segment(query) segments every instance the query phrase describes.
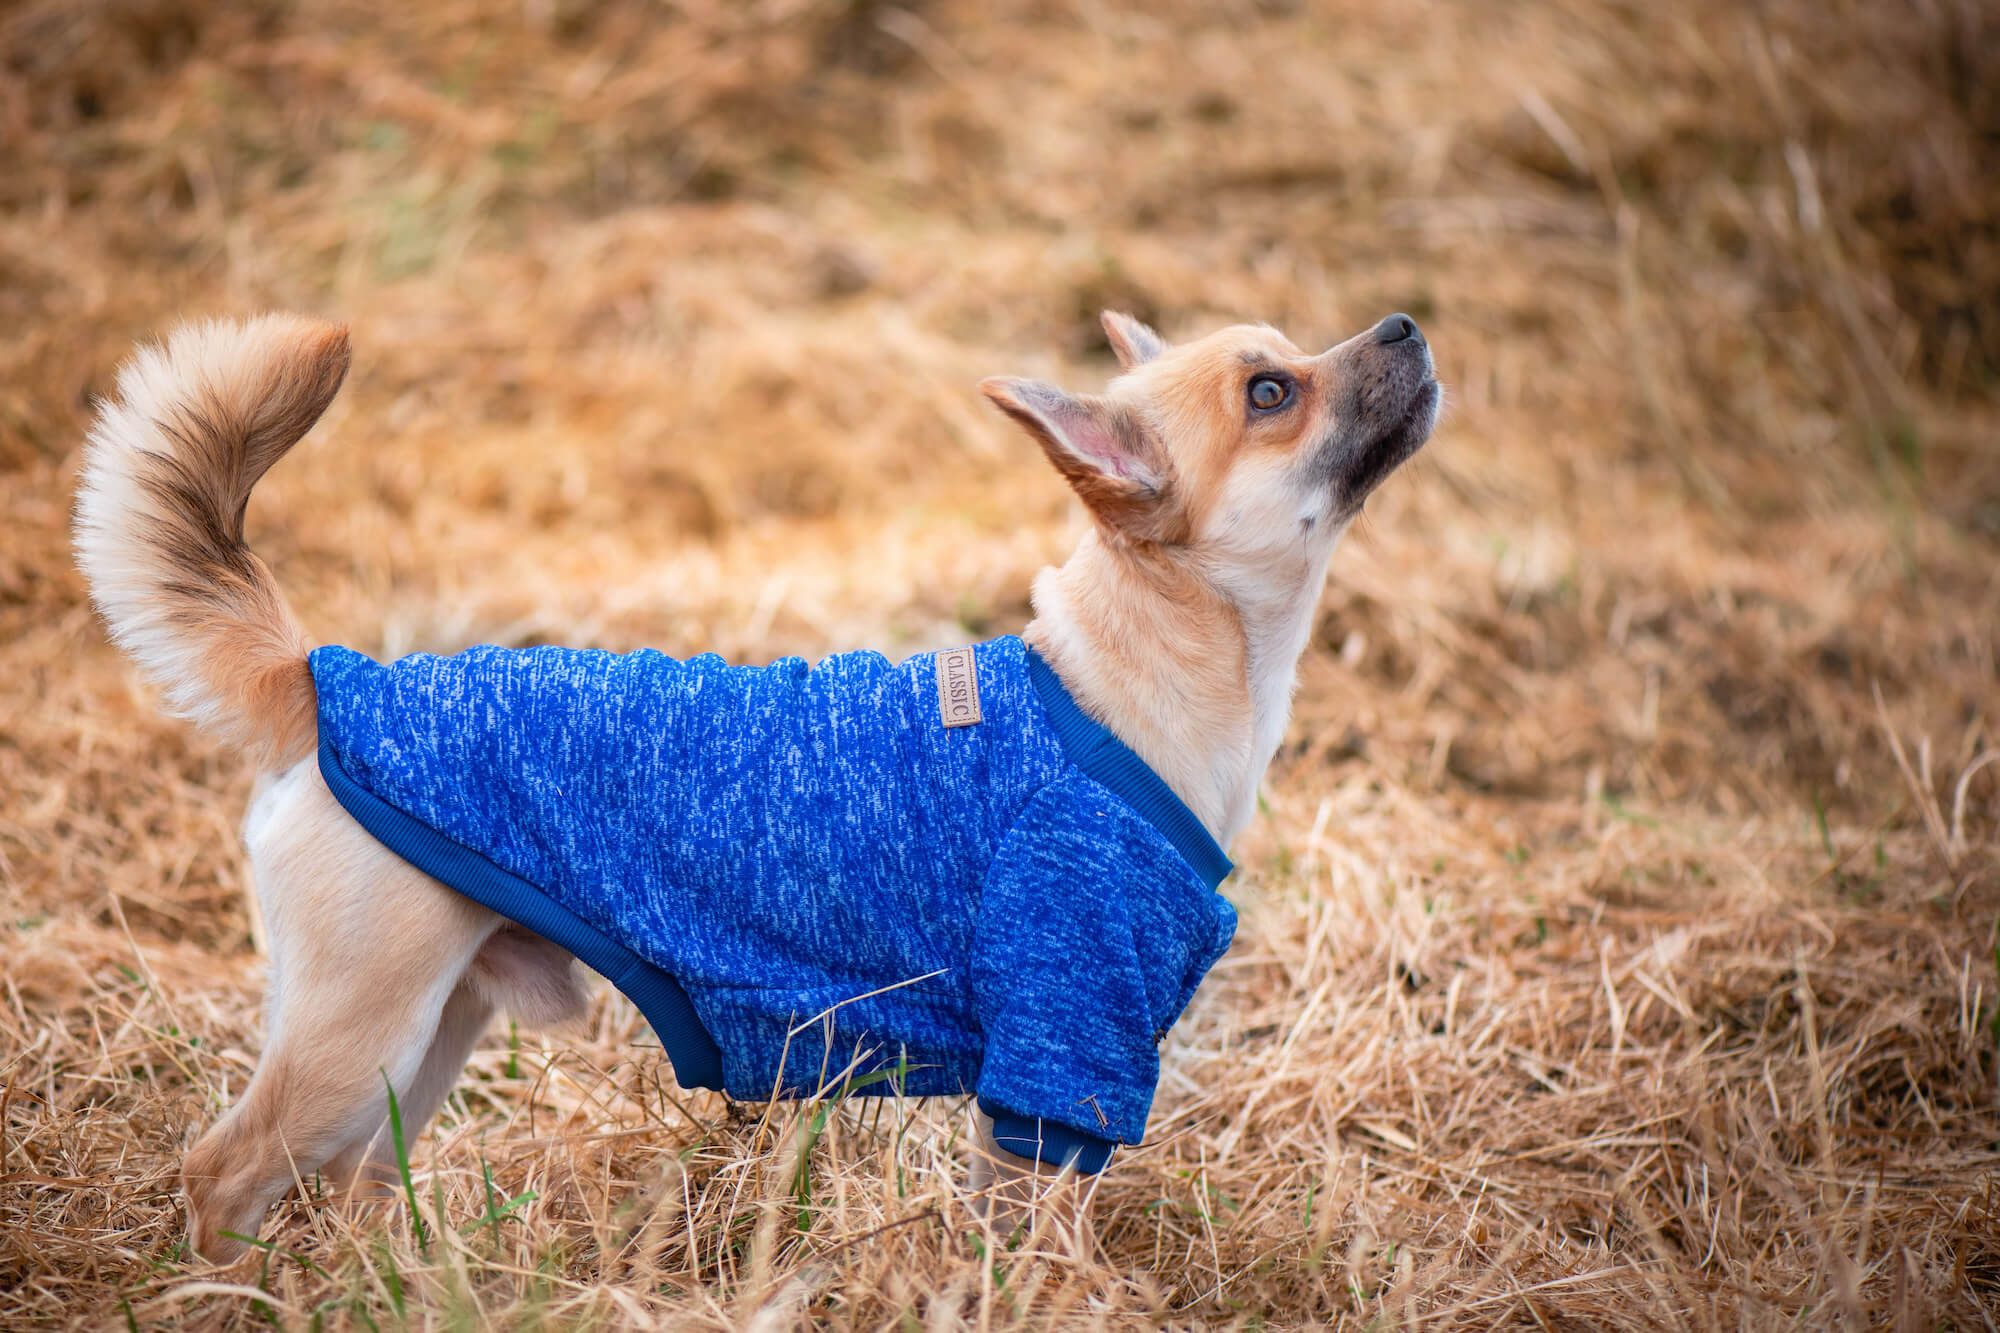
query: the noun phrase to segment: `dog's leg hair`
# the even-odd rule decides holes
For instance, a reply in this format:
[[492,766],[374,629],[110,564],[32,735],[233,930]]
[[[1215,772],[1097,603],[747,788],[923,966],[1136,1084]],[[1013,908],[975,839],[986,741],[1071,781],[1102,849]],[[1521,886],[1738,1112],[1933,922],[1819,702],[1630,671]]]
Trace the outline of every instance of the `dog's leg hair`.
[[[504,1006],[518,1022],[541,1029],[581,1018],[588,1000],[574,966],[574,958],[566,950],[510,924],[503,924],[485,940],[461,982],[448,999],[432,1041],[407,1092],[398,1089],[398,1114],[408,1143],[438,1112],[496,1010]],[[368,1134],[342,1147],[327,1164],[324,1175],[337,1185],[359,1187],[396,1181],[392,1131],[386,1113]]]
[[386,1086],[396,1086],[400,1103],[416,1082],[445,1007],[451,977],[421,977],[370,967],[342,975],[319,967],[308,977],[288,979],[287,1015],[279,1041],[265,1051],[246,1094],[189,1152],[183,1170],[193,1248],[204,1257],[226,1261],[239,1255],[243,1246],[222,1236],[225,1231],[254,1236],[265,1211],[299,1178],[311,1178],[344,1146],[368,1138],[387,1115]]
[[[436,1029],[414,1076],[397,1090],[397,1113],[404,1132],[406,1149],[413,1147],[416,1136],[438,1111],[462,1071],[472,1049],[492,1018],[494,1007],[487,995],[469,982],[462,982],[448,997]],[[382,1116],[365,1132],[342,1146],[327,1162],[322,1173],[330,1185],[359,1192],[373,1186],[394,1184],[398,1178],[394,1144],[385,1101]]]
[[580,1017],[588,1001],[571,955],[451,891],[390,852],[339,809],[310,757],[265,786],[251,808],[244,830],[270,941],[265,1051],[247,1094],[190,1152],[184,1172],[194,1247],[201,1254],[220,1259],[241,1250],[218,1233],[252,1234],[264,1211],[298,1177],[321,1171],[334,1187],[369,1186],[394,1179],[393,1141],[388,1131],[387,1087],[393,1086],[407,1146],[415,1141],[444,1100],[497,1005],[534,1027]]
[[1088,1200],[1095,1178],[1079,1176],[1075,1171],[1055,1168],[1004,1150],[997,1143],[992,1118],[975,1106],[973,1110],[975,1136],[967,1187],[975,1218],[991,1227],[995,1238],[1004,1242],[1026,1228],[1034,1231],[1039,1212],[1057,1234],[1068,1233],[1070,1246],[1079,1254],[1089,1254],[1095,1242],[1088,1223]]
[[298,1178],[309,1177],[351,1145],[364,1147],[387,1116],[386,1078],[396,1091],[408,1138],[415,1139],[451,1080],[441,1071],[448,1057],[460,1063],[491,1003],[483,994],[472,995],[450,1015],[449,1031],[441,1033],[448,1003],[501,918],[430,879],[392,853],[344,815],[308,760],[288,773],[253,813],[245,829],[274,954],[266,1047],[246,1095],[193,1147],[184,1168],[192,1244],[205,1258],[228,1259],[243,1248],[219,1233],[254,1234],[264,1212]]

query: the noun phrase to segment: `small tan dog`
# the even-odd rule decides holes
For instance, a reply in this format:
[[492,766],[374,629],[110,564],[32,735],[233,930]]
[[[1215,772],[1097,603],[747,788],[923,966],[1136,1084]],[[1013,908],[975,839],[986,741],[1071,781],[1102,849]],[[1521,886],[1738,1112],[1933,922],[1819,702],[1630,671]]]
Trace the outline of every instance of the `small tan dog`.
[[[265,776],[244,828],[270,948],[265,1049],[246,1093],[190,1151],[183,1169],[192,1245],[203,1256],[229,1259],[243,1248],[221,1233],[255,1234],[265,1210],[298,1179],[321,1171],[338,1183],[379,1176],[388,1153],[385,1071],[412,1136],[435,1114],[497,1006],[536,1026],[576,1016],[586,1003],[571,953],[459,894],[389,850],[338,804],[313,757],[319,738],[311,641],[293,618],[267,566],[245,546],[243,518],[252,486],[313,424],[337,392],[350,360],[345,329],[301,319],[273,317],[186,327],[125,365],[86,447],[76,519],[77,556],[114,639],[165,692],[169,708],[251,757]],[[1399,314],[1319,355],[1307,355],[1269,327],[1239,325],[1176,347],[1128,316],[1106,312],[1102,321],[1124,371],[1100,397],[1021,379],[988,380],[982,390],[1036,440],[1095,520],[1067,561],[1038,575],[1026,640],[1082,708],[1148,765],[1222,848],[1249,822],[1261,777],[1280,739],[1331,551],[1368,494],[1429,437],[1441,400],[1430,353],[1414,322]],[[987,1153],[975,1162],[975,1184],[1032,1178],[1039,1164],[1000,1149],[981,1116]]]

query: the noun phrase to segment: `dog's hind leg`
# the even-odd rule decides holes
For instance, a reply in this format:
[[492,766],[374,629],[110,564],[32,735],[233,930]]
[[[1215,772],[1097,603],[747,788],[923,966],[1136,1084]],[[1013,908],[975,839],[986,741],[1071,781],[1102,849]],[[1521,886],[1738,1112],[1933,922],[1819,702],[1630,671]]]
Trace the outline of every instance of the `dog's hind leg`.
[[[266,1209],[298,1179],[308,1179],[358,1141],[364,1145],[387,1117],[387,1088],[396,1088],[399,1105],[411,1102],[447,1007],[448,994],[435,978],[429,984],[364,966],[340,979],[325,974],[302,982],[288,980],[287,1010],[276,1041],[265,1051],[245,1096],[190,1150],[183,1169],[192,1243],[197,1252],[213,1259],[232,1259],[242,1246],[223,1237],[224,1231],[253,1236]],[[421,1120],[405,1120],[405,1133],[412,1139],[421,1131]],[[470,1038],[450,1043],[460,1059]],[[481,1020],[489,1012],[482,1001],[476,1005]]]
[[[462,983],[448,996],[431,1040],[412,1078],[397,1084],[396,1110],[407,1150],[442,1105],[462,1071],[474,1045],[487,1028],[495,1008],[489,999],[470,983]],[[371,1185],[391,1185],[398,1179],[393,1130],[385,1109],[385,1115],[339,1148],[323,1167],[324,1178],[334,1187],[359,1189]]]
[[[511,924],[503,924],[484,940],[463,979],[447,1000],[428,1050],[407,1089],[398,1084],[396,1108],[407,1148],[442,1106],[496,1009],[504,1007],[518,1020],[531,1027],[546,1027],[573,1021],[586,1012],[587,998],[570,952]],[[393,1185],[398,1178],[392,1127],[386,1114],[372,1129],[342,1147],[327,1163],[323,1174],[334,1186],[358,1189],[372,1185]]]
[[244,1247],[222,1233],[254,1234],[265,1211],[298,1178],[307,1178],[347,1150],[360,1149],[350,1167],[366,1162],[367,1144],[387,1117],[387,1087],[394,1086],[407,1135],[413,1140],[443,1096],[491,1007],[465,985],[466,972],[501,919],[422,874],[387,850],[344,815],[308,761],[292,770],[261,799],[246,828],[273,951],[265,1049],[245,1096],[191,1149],[183,1168],[193,1249],[211,1259],[231,1259]]

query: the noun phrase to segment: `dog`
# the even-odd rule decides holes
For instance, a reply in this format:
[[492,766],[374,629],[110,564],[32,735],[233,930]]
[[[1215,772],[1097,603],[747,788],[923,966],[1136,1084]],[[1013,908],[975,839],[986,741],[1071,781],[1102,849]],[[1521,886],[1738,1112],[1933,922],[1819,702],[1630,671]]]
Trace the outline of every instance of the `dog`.
[[1101,317],[1122,371],[1099,396],[1014,377],[979,387],[1037,443],[1092,519],[1068,560],[1037,575],[1023,634],[892,664],[869,652],[754,669],[650,653],[482,649],[385,665],[311,641],[243,533],[250,490],[325,411],[350,363],[346,329],[289,315],[186,326],[125,364],[87,439],[75,515],[75,553],[112,638],[164,692],[167,707],[251,760],[261,777],[243,828],[269,948],[264,1050],[246,1091],[186,1154],[183,1178],[192,1250],[226,1262],[294,1181],[319,1171],[343,1186],[384,1178],[390,1090],[412,1136],[435,1114],[497,1007],[533,1028],[577,1017],[586,1005],[578,958],[630,995],[663,1039],[679,1081],[756,1099],[847,1089],[977,1093],[975,1189],[1101,1169],[1116,1145],[1142,1137],[1163,1037],[1233,933],[1235,916],[1215,889],[1282,733],[1331,552],[1369,494],[1430,437],[1441,399],[1430,349],[1414,321],[1397,314],[1315,356],[1266,326],[1238,325],[1178,346],[1123,313]]

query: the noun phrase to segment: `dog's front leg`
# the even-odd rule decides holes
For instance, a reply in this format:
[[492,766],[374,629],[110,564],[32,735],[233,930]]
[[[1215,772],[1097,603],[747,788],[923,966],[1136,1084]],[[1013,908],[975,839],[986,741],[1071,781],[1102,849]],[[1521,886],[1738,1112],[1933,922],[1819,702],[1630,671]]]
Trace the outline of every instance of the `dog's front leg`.
[[[1086,1257],[1096,1248],[1089,1222],[1089,1206],[1095,1177],[1081,1177],[1074,1170],[1060,1169],[1007,1151],[998,1145],[992,1118],[974,1104],[975,1144],[967,1184],[975,1217],[990,1226],[994,1236],[1003,1243],[1024,1231],[1050,1230],[1057,1235],[1067,1235],[1077,1256]],[[1047,1226],[1037,1228],[1038,1213]]]

